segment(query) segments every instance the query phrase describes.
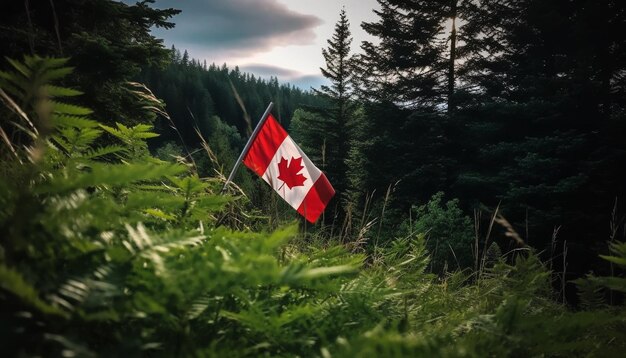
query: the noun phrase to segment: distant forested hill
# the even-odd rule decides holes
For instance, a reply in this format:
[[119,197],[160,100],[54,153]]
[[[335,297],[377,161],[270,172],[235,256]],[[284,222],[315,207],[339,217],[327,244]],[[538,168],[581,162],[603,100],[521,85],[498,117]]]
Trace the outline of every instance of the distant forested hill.
[[[288,129],[295,110],[304,105],[313,105],[321,103],[322,99],[311,92],[286,84],[279,84],[277,77],[266,80],[249,73],[241,72],[238,67],[231,69],[225,64],[219,66],[189,58],[188,54],[172,47],[171,52],[171,62],[164,68],[151,66],[144,68],[139,78],[140,82],[144,83],[153,91],[155,95],[166,103],[166,109],[186,144],[193,146],[199,144],[199,138],[194,128],[198,127],[204,136],[210,136],[220,126],[234,127],[241,136],[246,138],[270,102],[274,102],[273,115]],[[179,141],[177,135],[164,123],[157,123],[161,137],[161,142],[170,140]],[[242,102],[238,102],[237,95]]]

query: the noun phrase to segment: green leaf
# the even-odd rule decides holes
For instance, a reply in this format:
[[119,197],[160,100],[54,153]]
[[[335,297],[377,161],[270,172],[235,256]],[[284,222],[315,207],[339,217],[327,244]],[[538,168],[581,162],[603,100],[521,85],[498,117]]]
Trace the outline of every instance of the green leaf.
[[624,293],[626,293],[626,278],[618,277],[600,277],[602,278],[598,278],[598,282],[610,289]]
[[84,107],[57,102],[52,101],[53,109],[54,112],[62,114],[77,115],[82,116],[91,114],[93,111],[89,109]]
[[198,317],[208,308],[210,304],[213,299],[213,297],[209,295],[204,295],[204,296],[197,298],[192,304],[189,310],[186,312],[185,317],[190,320],[196,319]]
[[144,210],[145,213],[154,217],[168,221],[175,220],[176,218],[174,215],[168,214],[159,209],[153,208],[149,209]]
[[116,137],[121,139],[125,139],[125,136],[123,132],[119,130],[109,126],[101,124],[99,124],[100,127],[110,134]]
[[41,80],[46,83],[55,80],[63,78],[72,73],[74,69],[73,67],[61,67],[63,68],[58,68],[49,70],[44,72],[42,75]]
[[8,58],[6,58],[7,61],[26,78],[30,78],[32,74],[32,72],[29,68],[18,61]]
[[56,315],[64,315],[64,313],[55,307],[41,300],[35,288],[25,281],[20,273],[0,263],[0,287],[18,297],[24,302],[44,313]]
[[24,56],[24,63],[30,68],[40,67],[45,70],[57,68],[65,65],[70,59],[69,57],[62,58],[50,57],[41,57],[36,55],[34,56]]
[[53,97],[69,97],[81,95],[83,94],[83,92],[76,90],[68,88],[51,85],[43,85],[42,88],[48,96]]
[[99,126],[98,122],[87,118],[78,116],[63,114],[57,114],[52,116],[51,121],[53,125],[58,127],[61,126],[80,128],[94,128]]
[[113,145],[112,146],[108,146],[100,148],[93,150],[89,150],[85,153],[81,155],[81,158],[89,159],[93,159],[99,157],[111,154],[120,152],[125,150],[126,148],[121,146]]
[[[69,62],[70,58],[68,57],[56,58],[58,57],[46,57],[42,59],[42,58],[38,56],[34,56],[35,60],[43,60],[42,67],[45,69],[52,69],[64,66]],[[25,61],[28,65],[32,67],[33,66],[29,64],[29,56],[25,56]]]
[[160,136],[159,134],[150,132],[144,132],[140,133],[134,133],[133,137],[136,138],[141,139],[145,139],[154,138]]
[[626,258],[621,257],[602,255],[598,255],[602,258],[608,261],[616,264],[621,266],[625,266],[626,268]]
[[298,231],[298,227],[297,224],[292,224],[292,225],[277,229],[264,241],[264,245],[269,248],[273,249],[278,247],[285,243],[296,235]]
[[296,278],[301,279],[309,280],[316,279],[324,277],[340,275],[348,274],[357,272],[358,268],[350,265],[340,265],[342,266],[321,267],[308,269],[304,270],[295,276]]
[[219,195],[213,195],[207,194],[196,199],[194,209],[196,209],[208,212],[213,212],[218,211],[223,209],[225,205],[235,199],[231,196]]
[[177,164],[152,164],[139,163],[135,164],[122,164],[118,165],[104,164],[93,164],[84,170],[70,169],[52,175],[51,179],[41,185],[34,190],[41,194],[45,193],[52,194],[64,192],[83,188],[87,188],[106,185],[121,185],[139,181],[162,178],[171,175],[175,175],[184,172],[186,168]]

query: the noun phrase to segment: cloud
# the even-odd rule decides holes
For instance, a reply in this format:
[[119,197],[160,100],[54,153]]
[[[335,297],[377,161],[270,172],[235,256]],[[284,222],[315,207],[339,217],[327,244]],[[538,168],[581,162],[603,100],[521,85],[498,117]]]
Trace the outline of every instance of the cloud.
[[297,71],[276,66],[267,65],[263,64],[249,64],[247,65],[240,66],[240,69],[245,72],[249,72],[262,77],[268,77],[272,76],[281,78],[285,79],[290,78],[301,77],[303,74]]
[[323,84],[328,84],[328,80],[321,75],[307,75],[297,71],[281,67],[262,64],[249,64],[247,65],[239,66],[241,71],[255,74],[257,76],[267,79],[270,77],[277,77],[280,83],[288,83],[304,90],[309,90],[311,87],[318,88]]
[[329,81],[321,75],[307,75],[295,78],[287,82],[291,84],[304,90],[310,90],[312,86],[312,88],[320,89],[318,88],[322,85],[329,85]]
[[315,39],[314,28],[322,24],[322,20],[315,16],[298,13],[289,9],[284,5],[275,0],[217,0],[183,1],[166,0],[157,2],[154,6],[160,8],[166,8],[173,7],[182,10],[181,14],[175,16],[173,20],[176,24],[176,28],[169,30],[155,29],[154,34],[159,37],[163,37],[180,48],[191,47],[202,52],[209,51],[221,54],[225,57],[243,56],[261,51],[265,51],[277,46],[292,45],[303,45],[312,44]]

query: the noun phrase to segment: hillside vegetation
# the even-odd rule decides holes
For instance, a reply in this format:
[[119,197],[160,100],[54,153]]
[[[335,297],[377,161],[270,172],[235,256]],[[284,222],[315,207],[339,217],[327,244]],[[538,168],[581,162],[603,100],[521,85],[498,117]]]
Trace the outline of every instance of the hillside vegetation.
[[[58,80],[71,72],[63,59],[26,57],[23,62],[11,61],[13,71],[2,72],[2,95],[21,134],[20,141],[3,136],[5,146],[11,149],[2,162],[0,226],[2,241],[0,272],[2,345],[7,356],[251,356],[268,355],[340,357],[367,356],[618,356],[625,347],[626,317],[623,306],[608,306],[603,297],[607,289],[626,293],[625,278],[591,276],[577,281],[584,309],[573,311],[557,302],[550,283],[554,275],[528,246],[507,254],[480,253],[478,270],[447,271],[442,275],[430,274],[424,234],[413,232],[377,247],[367,256],[362,248],[303,236],[295,224],[273,231],[247,229],[251,219],[245,215],[245,196],[218,194],[222,183],[216,178],[199,178],[190,166],[166,163],[149,155],[145,139],[155,136],[148,124],[106,126],[90,119],[91,110],[77,105],[80,92],[56,85]],[[613,255],[603,258],[620,267],[626,266],[626,243],[613,242]],[[97,144],[104,135],[117,144],[102,146]],[[25,104],[18,107],[9,97]],[[440,207],[440,197],[431,206]],[[229,227],[219,223],[237,222]]]

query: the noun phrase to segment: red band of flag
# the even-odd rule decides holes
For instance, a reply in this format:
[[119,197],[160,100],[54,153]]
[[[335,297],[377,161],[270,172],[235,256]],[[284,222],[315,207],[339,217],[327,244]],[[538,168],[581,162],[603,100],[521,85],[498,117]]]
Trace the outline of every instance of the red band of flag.
[[314,223],[323,212],[328,203],[334,195],[335,191],[324,174],[322,173],[305,197],[303,201],[297,210],[303,216],[310,222]]
[[276,151],[288,135],[287,133],[270,113],[263,126],[254,140],[252,145],[243,160],[244,164],[260,176],[262,176],[270,163]]

